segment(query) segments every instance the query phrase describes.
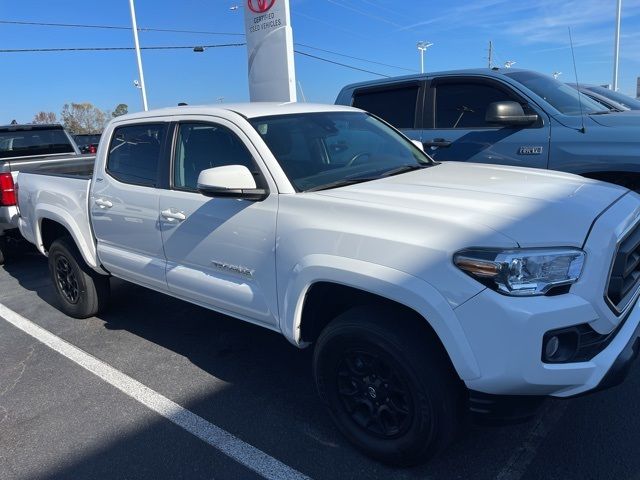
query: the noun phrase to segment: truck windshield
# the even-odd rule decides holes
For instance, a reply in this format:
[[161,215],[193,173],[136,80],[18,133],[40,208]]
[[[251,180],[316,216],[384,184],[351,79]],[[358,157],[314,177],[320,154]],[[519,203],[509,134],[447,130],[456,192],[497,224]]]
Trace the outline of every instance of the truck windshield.
[[555,79],[548,76],[533,72],[523,71],[506,73],[505,75],[523,85],[546,101],[562,114],[574,116],[581,114],[581,111],[586,114],[608,111],[602,105],[571,87]]
[[585,88],[599,94],[616,102],[627,108],[634,110],[640,110],[640,100],[635,99],[624,94],[601,86],[587,86]]
[[265,142],[294,186],[299,191],[318,190],[371,180],[433,165],[433,161],[411,142],[379,120],[363,112],[320,112],[272,116],[251,119],[250,122]]
[[17,130],[0,131],[0,158],[5,158],[64,153],[74,153],[74,149],[66,135],[62,129],[42,129],[26,130],[15,129]]

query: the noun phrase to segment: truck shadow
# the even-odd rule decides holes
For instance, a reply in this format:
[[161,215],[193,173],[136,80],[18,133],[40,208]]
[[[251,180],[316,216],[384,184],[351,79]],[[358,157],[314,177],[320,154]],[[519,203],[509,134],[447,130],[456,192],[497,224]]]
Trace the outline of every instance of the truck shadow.
[[[311,374],[311,349],[299,351],[277,333],[233,319],[123,281],[112,280],[113,297],[109,310],[97,318],[80,321],[69,319],[45,304],[41,306],[51,319],[52,325],[42,325],[169,398],[180,398],[180,392],[194,392],[182,406],[292,467],[315,479],[356,478],[378,479],[469,478],[493,478],[527,440],[535,423],[498,427],[469,426],[452,448],[426,465],[409,469],[389,468],[365,457],[352,448],[334,428],[315,392]],[[159,451],[144,446],[156,442],[166,429],[166,420],[160,419],[155,423],[124,433],[117,440],[89,453],[75,452],[73,457],[56,471],[42,472],[41,478],[176,478],[187,475],[176,465],[163,471],[158,465]],[[584,443],[574,450],[551,449],[539,462],[543,469],[549,457],[565,474],[561,478],[586,478],[568,474],[578,460],[570,458],[572,450],[582,458],[603,458],[599,452],[603,445],[590,434],[588,423],[571,422],[571,438],[561,429],[561,437],[568,443]],[[33,292],[50,305],[55,305],[55,296],[49,281],[46,260],[33,254],[9,263],[4,268],[24,288]],[[587,475],[593,478],[622,477],[640,469],[640,458],[629,454],[627,463],[599,461]],[[622,403],[617,393],[580,399],[581,418],[598,417],[596,406],[605,411],[612,411],[605,396]],[[629,430],[625,442],[631,450],[640,440],[640,428],[633,430],[632,426],[608,425],[609,435],[616,436],[615,429]],[[236,470],[216,472],[216,478],[241,478]],[[179,367],[180,357],[186,358],[199,369]],[[69,325],[59,334],[52,328],[53,324]],[[95,331],[91,342],[83,336],[87,329]],[[640,425],[640,418],[628,412],[635,419],[632,423]],[[188,462],[191,454],[185,452],[183,461]],[[185,378],[185,369],[191,377]]]

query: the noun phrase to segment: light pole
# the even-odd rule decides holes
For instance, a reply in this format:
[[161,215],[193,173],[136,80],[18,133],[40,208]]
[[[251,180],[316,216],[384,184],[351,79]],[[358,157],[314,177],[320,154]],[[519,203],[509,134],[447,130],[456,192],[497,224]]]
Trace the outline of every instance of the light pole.
[[145,83],[141,56],[138,35],[138,31],[135,10],[134,4],[134,0],[129,0],[130,5],[130,9],[132,21],[132,27],[137,60],[139,75],[139,87],[141,91],[144,111],[148,111],[148,107],[146,89]]
[[617,6],[616,23],[614,45],[614,55],[613,78],[613,91],[617,91],[618,87],[619,56],[620,42],[621,11],[622,9],[622,0],[617,0]]
[[425,52],[429,47],[433,46],[433,43],[424,41],[421,41],[417,43],[417,49],[418,49],[420,53],[421,65],[421,73],[424,73],[424,56]]

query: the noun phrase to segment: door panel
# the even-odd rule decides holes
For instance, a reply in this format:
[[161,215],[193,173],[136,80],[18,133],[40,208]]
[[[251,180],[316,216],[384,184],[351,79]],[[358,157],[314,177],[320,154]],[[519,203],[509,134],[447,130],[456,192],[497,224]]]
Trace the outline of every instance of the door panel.
[[275,280],[275,234],[278,196],[274,194],[259,202],[229,198],[208,198],[196,191],[198,173],[204,169],[220,166],[238,164],[246,166],[253,172],[259,187],[268,187],[253,157],[257,154],[240,130],[231,123],[220,120],[215,123],[207,122],[186,122],[179,124],[173,163],[172,190],[162,190],[159,207],[161,229],[167,264],[167,280],[170,291],[182,297],[253,321],[271,326],[277,326],[277,296]]
[[166,124],[124,126],[115,130],[111,141],[106,171],[99,174],[93,184],[90,200],[92,224],[97,240],[97,251],[101,262],[113,275],[157,289],[167,290],[165,271],[166,266],[158,217],[159,195],[155,185],[167,130]]
[[[463,161],[521,166],[547,169],[549,156],[549,120],[543,112],[527,104],[496,82],[475,80],[436,81],[432,84],[433,102],[431,106],[435,111],[433,128],[424,128],[423,140],[426,152],[438,161]],[[520,102],[528,113],[537,113],[542,119],[536,124],[524,127],[498,126],[488,124],[485,120],[486,110],[490,103],[507,100]]]

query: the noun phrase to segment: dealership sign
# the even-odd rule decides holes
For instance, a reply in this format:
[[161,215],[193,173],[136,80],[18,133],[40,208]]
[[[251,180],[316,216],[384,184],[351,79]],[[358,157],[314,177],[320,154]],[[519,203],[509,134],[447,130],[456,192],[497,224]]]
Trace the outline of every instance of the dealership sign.
[[296,87],[293,51],[293,36],[290,21],[290,13],[289,0],[246,0],[245,9],[245,23],[248,57],[248,70],[250,97],[252,102],[267,101],[285,102],[296,101]]

